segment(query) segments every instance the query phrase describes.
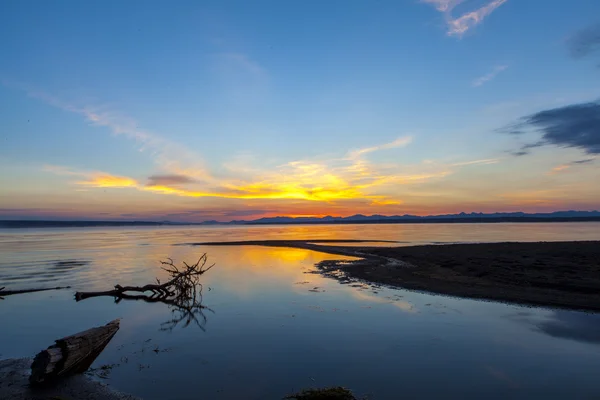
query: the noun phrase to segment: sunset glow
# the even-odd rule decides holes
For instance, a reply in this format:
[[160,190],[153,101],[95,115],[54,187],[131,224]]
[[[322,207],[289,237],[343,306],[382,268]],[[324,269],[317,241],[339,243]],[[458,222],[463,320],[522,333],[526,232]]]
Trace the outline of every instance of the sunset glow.
[[[19,5],[2,16],[2,46],[7,49],[0,76],[1,130],[5,132],[0,150],[0,219],[110,219],[121,220],[224,221],[279,216],[346,216],[355,214],[420,215],[468,212],[586,210],[600,209],[600,144],[598,71],[595,67],[596,31],[584,17],[565,20],[554,11],[540,8],[534,24],[549,36],[532,37],[519,19],[522,5],[510,0],[482,1],[425,0],[412,2],[388,2],[378,11],[366,5],[341,9],[310,7],[290,13],[284,4],[273,7],[264,15],[252,9],[196,4],[184,15],[162,5],[147,11],[158,19],[171,17],[178,29],[157,28],[148,20],[136,21],[134,30],[126,12],[67,10],[62,17],[50,17],[51,4],[31,10]],[[594,15],[595,5],[581,3],[578,15]],[[272,21],[289,21],[285,30]],[[375,30],[365,20],[377,21]],[[305,26],[313,26],[307,37]]]

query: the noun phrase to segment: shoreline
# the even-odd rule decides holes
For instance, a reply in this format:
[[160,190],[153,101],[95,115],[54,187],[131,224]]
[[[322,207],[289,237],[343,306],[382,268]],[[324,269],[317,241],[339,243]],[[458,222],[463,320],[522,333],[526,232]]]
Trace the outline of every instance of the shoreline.
[[346,283],[352,280],[359,280],[394,287],[459,297],[497,301],[525,305],[600,312],[600,241],[544,242],[518,242],[424,245],[400,247],[339,246],[335,243],[370,243],[377,242],[394,243],[388,241],[366,240],[254,240],[250,241],[188,243],[188,245],[221,246],[236,246],[245,245],[298,248],[336,255],[356,257],[355,261],[328,260],[319,263],[315,266],[324,275]]

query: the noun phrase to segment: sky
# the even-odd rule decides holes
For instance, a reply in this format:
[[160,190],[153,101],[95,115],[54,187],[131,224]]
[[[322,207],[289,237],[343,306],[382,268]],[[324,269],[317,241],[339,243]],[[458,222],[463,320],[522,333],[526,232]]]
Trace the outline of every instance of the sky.
[[344,216],[356,214],[425,215],[463,212],[600,210],[600,2],[587,0],[471,0],[185,1],[76,1],[4,0],[0,4],[0,219],[46,219],[224,221],[277,216]]

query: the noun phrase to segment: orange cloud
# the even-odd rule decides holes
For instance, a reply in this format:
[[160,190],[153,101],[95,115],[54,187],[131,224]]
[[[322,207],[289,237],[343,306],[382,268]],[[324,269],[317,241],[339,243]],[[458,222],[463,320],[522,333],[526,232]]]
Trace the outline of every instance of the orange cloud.
[[[410,185],[443,178],[466,166],[498,162],[492,159],[469,161],[446,165],[433,162],[410,166],[373,164],[361,159],[339,159],[326,162],[315,162],[295,161],[277,167],[270,171],[254,170],[254,176],[250,176],[245,179],[224,178],[217,184],[200,180],[191,179],[186,175],[152,175],[144,185],[134,178],[95,171],[76,171],[65,167],[55,166],[46,166],[45,170],[60,175],[77,176],[85,178],[74,183],[82,186],[104,188],[134,188],[140,191],[175,196],[197,198],[216,198],[250,200],[294,200],[332,204],[341,201],[359,200],[375,206],[387,206],[403,204],[398,189],[399,185]],[[398,140],[389,144],[375,147],[379,149],[398,145]],[[367,152],[376,151],[369,147]]]
[[51,172],[58,175],[76,176],[85,178],[85,180],[76,182],[76,184],[85,186],[106,188],[111,187],[119,188],[134,187],[138,187],[138,182],[134,179],[128,177],[118,176],[103,172],[95,171],[78,171],[62,166],[47,165],[42,169],[47,172]]
[[550,174],[555,174],[568,169],[570,168],[570,165],[565,164],[554,167],[550,172]]
[[119,176],[115,176],[108,174],[100,173],[98,174],[93,174],[90,180],[77,182],[77,184],[102,188],[112,187],[116,188],[137,187],[139,182],[131,178]]

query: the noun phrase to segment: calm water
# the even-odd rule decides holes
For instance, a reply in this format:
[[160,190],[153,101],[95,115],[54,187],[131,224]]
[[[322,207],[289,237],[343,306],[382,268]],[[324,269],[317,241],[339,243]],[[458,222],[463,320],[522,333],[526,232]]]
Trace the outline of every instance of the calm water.
[[[600,399],[600,315],[517,306],[453,298],[362,285],[354,287],[310,273],[317,261],[342,258],[296,249],[249,247],[210,247],[172,246],[186,242],[264,239],[380,239],[400,241],[399,245],[454,242],[600,240],[600,223],[553,224],[274,226],[246,227],[46,229],[0,231],[0,285],[12,288],[71,285],[73,290],[10,296],[0,302],[0,358],[31,356],[58,338],[121,317],[121,329],[93,366],[115,363],[106,381],[118,389],[150,399],[276,399],[305,387],[342,385],[373,399],[436,398]],[[204,276],[204,304],[210,307],[204,328],[176,326],[172,331],[160,331],[161,323],[173,318],[166,305],[127,301],[116,304],[109,298],[92,298],[78,303],[73,300],[74,290],[108,290],[115,284],[145,284],[162,275],[157,261],[170,255],[175,261],[192,261],[205,251],[217,266]]]

